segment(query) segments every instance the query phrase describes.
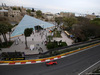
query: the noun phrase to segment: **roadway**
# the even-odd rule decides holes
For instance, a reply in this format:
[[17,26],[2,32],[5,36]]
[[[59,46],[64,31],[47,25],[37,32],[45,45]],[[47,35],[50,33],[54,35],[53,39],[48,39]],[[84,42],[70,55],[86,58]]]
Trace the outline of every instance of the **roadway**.
[[7,65],[5,66],[1,65],[0,68],[0,75],[78,75],[78,73],[79,73],[93,64],[100,60],[100,46],[99,46],[92,48],[76,54],[69,56],[66,57],[61,59],[57,60],[58,64],[57,65],[53,65],[48,67],[44,64],[46,63],[31,64],[25,65]]

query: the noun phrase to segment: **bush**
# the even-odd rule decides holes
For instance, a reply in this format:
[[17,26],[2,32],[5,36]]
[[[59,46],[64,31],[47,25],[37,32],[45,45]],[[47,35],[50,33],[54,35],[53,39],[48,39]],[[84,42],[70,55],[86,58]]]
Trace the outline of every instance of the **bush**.
[[52,49],[60,47],[67,46],[66,42],[62,42],[60,41],[58,42],[54,40],[54,42],[49,42],[47,43],[47,47],[48,49]]
[[9,47],[14,43],[12,42],[8,42],[8,45],[7,42],[3,42],[2,45],[0,43],[0,48],[5,48]]
[[53,37],[61,37],[61,31],[54,31],[54,33]]
[[54,43],[50,42],[48,43],[47,44],[47,48],[49,49],[53,49],[54,47]]
[[67,46],[66,42],[62,42],[61,45],[62,46]]

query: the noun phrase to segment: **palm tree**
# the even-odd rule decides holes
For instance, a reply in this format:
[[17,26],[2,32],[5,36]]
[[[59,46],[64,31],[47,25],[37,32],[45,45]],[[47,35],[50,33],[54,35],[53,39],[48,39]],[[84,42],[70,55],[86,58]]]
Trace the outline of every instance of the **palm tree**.
[[25,40],[26,49],[28,49],[27,41],[27,37],[28,37],[32,34],[33,30],[33,28],[27,28],[24,30]]

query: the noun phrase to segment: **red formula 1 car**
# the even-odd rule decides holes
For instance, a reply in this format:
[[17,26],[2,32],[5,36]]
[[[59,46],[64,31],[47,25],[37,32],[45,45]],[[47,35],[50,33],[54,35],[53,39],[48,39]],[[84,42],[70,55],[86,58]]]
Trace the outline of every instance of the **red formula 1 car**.
[[53,65],[55,64],[56,66],[57,62],[58,61],[49,61],[51,62],[46,62],[47,67],[48,66]]

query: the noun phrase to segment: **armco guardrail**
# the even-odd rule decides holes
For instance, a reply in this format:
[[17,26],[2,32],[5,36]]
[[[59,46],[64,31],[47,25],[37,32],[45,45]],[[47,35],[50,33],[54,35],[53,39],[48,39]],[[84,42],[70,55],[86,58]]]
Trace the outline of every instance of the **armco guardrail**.
[[100,60],[94,64],[86,69],[77,75],[100,75],[100,73],[98,74],[93,74],[92,72],[96,71],[99,67],[100,70]]

